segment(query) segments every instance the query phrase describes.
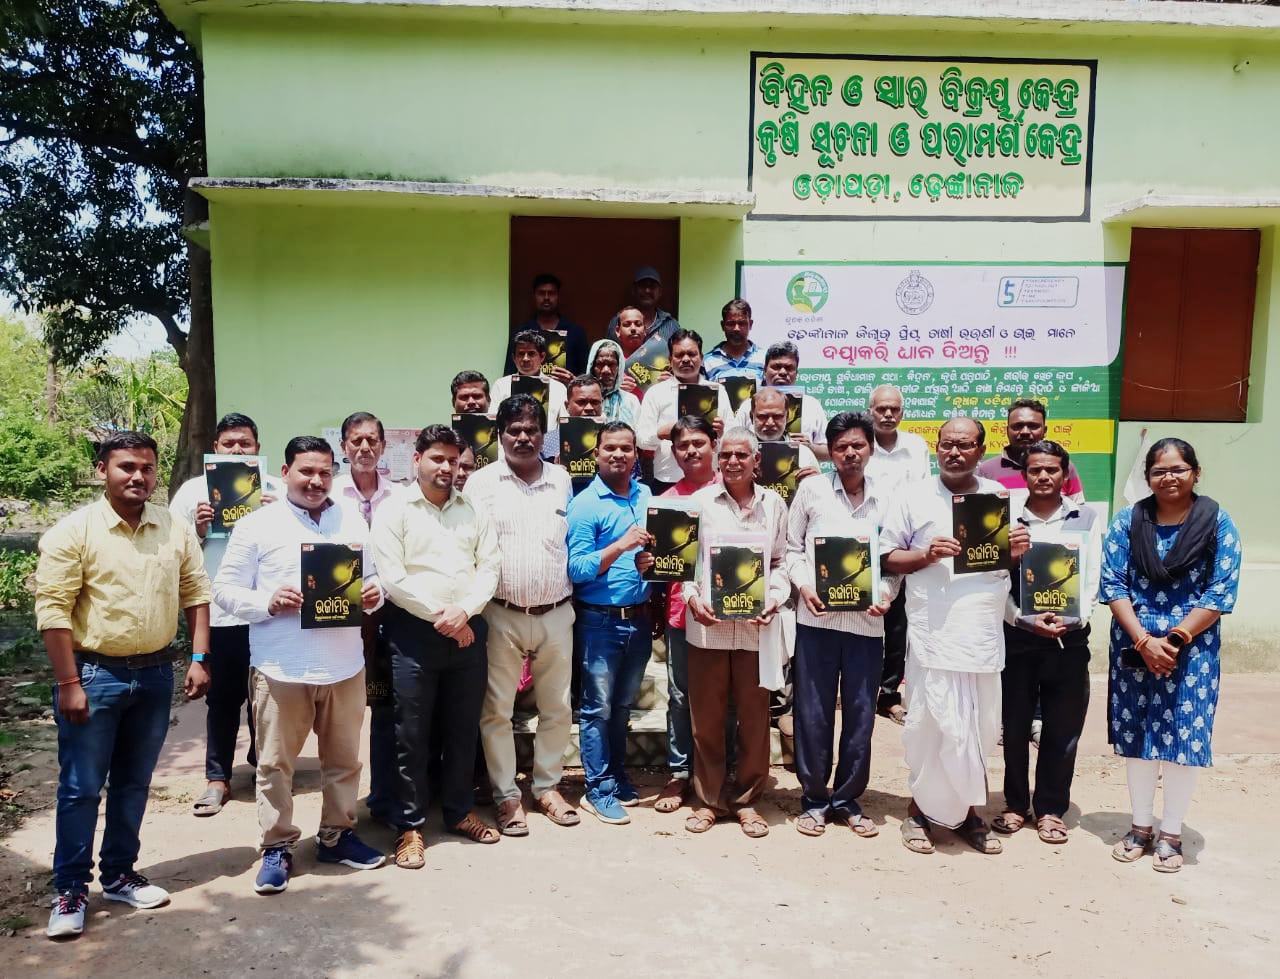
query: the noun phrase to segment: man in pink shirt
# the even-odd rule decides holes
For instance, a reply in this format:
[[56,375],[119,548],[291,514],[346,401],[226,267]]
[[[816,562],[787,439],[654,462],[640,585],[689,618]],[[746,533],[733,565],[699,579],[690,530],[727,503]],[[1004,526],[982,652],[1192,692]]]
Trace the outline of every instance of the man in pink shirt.
[[[680,809],[689,791],[693,760],[693,736],[687,695],[688,681],[688,650],[685,629],[685,606],[681,583],[671,584],[667,609],[666,642],[667,649],[668,703],[667,712],[669,781],[662,789],[654,805],[655,811],[669,813]],[[665,498],[689,496],[717,479],[714,463],[716,436],[712,425],[703,417],[685,416],[677,421],[671,432],[673,455],[682,472],[682,478],[660,495]]]
[[[1047,409],[1043,402],[1029,398],[1021,398],[1013,402],[1008,411],[1007,422],[1008,444],[999,456],[988,458],[981,463],[977,471],[979,477],[995,481],[1010,489],[1026,489],[1026,482],[1023,470],[1023,461],[1028,447],[1046,438],[1047,428]],[[1081,480],[1075,467],[1072,463],[1061,491],[1063,497],[1077,503],[1083,502],[1085,497]]]

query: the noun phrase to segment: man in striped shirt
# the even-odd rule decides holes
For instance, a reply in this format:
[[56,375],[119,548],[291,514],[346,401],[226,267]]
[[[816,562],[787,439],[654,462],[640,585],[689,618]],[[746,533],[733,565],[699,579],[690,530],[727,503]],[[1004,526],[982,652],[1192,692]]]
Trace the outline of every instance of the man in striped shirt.
[[499,404],[496,421],[503,454],[494,464],[481,468],[468,482],[467,497],[490,516],[502,556],[496,592],[483,614],[488,627],[488,684],[480,721],[484,752],[498,808],[497,823],[504,836],[527,836],[528,827],[516,778],[516,759],[511,718],[525,656],[530,661],[539,718],[534,743],[533,797],[540,810],[559,826],[577,825],[579,817],[558,790],[571,729],[570,686],[572,669],[574,612],[568,566],[566,509],[572,493],[569,473],[541,458],[547,425],[545,409],[530,395],[516,395]]

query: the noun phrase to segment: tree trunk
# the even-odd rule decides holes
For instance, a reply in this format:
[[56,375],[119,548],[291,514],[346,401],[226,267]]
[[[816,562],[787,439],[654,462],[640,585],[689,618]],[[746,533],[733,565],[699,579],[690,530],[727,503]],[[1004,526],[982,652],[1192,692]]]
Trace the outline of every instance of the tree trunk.
[[[216,423],[216,396],[211,288],[211,256],[207,250],[189,240],[187,249],[190,284],[190,323],[181,363],[188,380],[188,395],[178,438],[173,469],[169,485],[170,495],[185,481],[202,471],[203,457],[212,445]],[[207,219],[207,202],[187,189],[185,194],[184,223],[191,224]]]
[[57,421],[57,365],[54,350],[50,348],[47,354],[45,385],[45,400],[46,422],[51,425]]

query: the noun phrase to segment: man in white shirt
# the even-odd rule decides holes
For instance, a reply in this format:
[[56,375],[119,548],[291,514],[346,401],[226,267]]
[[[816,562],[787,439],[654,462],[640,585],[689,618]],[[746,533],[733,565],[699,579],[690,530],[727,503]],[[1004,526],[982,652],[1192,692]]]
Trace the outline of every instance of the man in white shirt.
[[798,445],[800,470],[797,474],[797,480],[802,481],[809,476],[819,473],[819,463],[809,439],[803,436],[788,436],[786,432],[787,402],[785,394],[776,388],[763,388],[741,407],[749,410],[746,427],[762,442],[790,441]]
[[[878,835],[876,824],[863,813],[858,800],[868,785],[876,699],[883,658],[883,617],[898,587],[897,579],[886,575],[880,581],[880,592],[866,597],[869,609],[840,611],[828,608],[819,595],[815,570],[815,539],[830,537],[876,536],[885,503],[866,471],[874,440],[873,426],[867,416],[844,411],[832,417],[826,433],[835,469],[831,476],[808,479],[798,488],[788,513],[787,571],[798,592],[796,654],[792,665],[796,767],[802,790],[802,812],[795,826],[804,836],[822,836],[828,823],[846,824],[859,838]],[[832,768],[837,698],[841,709],[839,756],[833,788],[827,788]]]
[[[672,450],[671,432],[678,419],[679,388],[681,384],[709,384],[702,375],[703,359],[702,355],[703,343],[701,336],[693,330],[681,328],[673,333],[668,342],[673,376],[652,386],[645,394],[637,427],[638,448],[653,453],[653,480],[650,486],[656,496],[681,479],[683,474]],[[716,385],[717,391],[717,415],[712,424],[718,438],[732,417],[730,401],[722,386]]]
[[360,772],[359,743],[365,704],[363,648],[359,626],[303,630],[300,615],[303,603],[301,565],[304,544],[333,543],[362,548],[361,606],[366,612],[383,604],[374,559],[364,546],[368,530],[357,511],[335,504],[331,495],[335,459],[329,442],[317,436],[296,436],[286,446],[283,473],[287,497],[246,516],[237,523],[213,586],[216,603],[229,613],[249,622],[252,698],[258,738],[257,803],[263,859],[255,885],[258,894],[278,893],[286,889],[292,868],[292,852],[302,833],[293,822],[292,780],[298,756],[310,732],[316,733],[322,776],[322,809],[316,844],[319,861],[373,870],[386,858],[362,842],[354,832]]
[[[686,821],[687,831],[705,833],[722,815],[735,814],[744,834],[755,839],[768,834],[768,826],[753,805],[764,792],[769,773],[769,693],[760,663],[767,658],[781,677],[781,640],[776,627],[769,628],[791,591],[784,567],[786,544],[786,505],[777,493],[758,484],[755,475],[759,461],[758,439],[744,428],[731,428],[721,439],[717,453],[722,481],[695,492],[690,500],[701,507],[699,573],[706,567],[710,548],[724,535],[751,534],[767,544],[765,604],[758,619],[718,619],[703,581],[686,582],[682,588],[687,606],[686,633],[688,644],[688,696],[694,736],[693,786],[700,804]],[[729,785],[726,768],[725,723],[730,695],[736,708],[738,731],[735,778]]]
[[[230,796],[230,784],[242,710],[249,699],[250,648],[248,623],[228,614],[215,603],[210,607],[210,686],[207,696],[205,774],[207,785],[204,794],[192,804],[194,816],[211,816],[219,813]],[[213,518],[206,477],[203,473],[183,483],[173,495],[169,511],[194,526],[203,551],[204,565],[211,580],[217,575],[227,544],[227,538],[209,538],[208,531]],[[212,450],[214,454],[255,456],[261,453],[255,421],[242,414],[230,412],[217,422]],[[263,505],[269,504],[284,493],[280,481],[264,472],[261,476]],[[256,767],[255,732],[251,706],[245,710],[249,729],[248,764]]]
[[[780,341],[771,345],[765,353],[763,381],[765,388],[774,387],[788,388],[797,386],[799,362],[799,351],[796,345],[789,341]],[[826,441],[827,416],[819,401],[809,394],[801,392],[801,431],[794,439],[808,446],[820,462],[829,459]],[[751,402],[744,402],[739,408],[734,423],[751,427]]]
[[[903,395],[897,387],[887,384],[873,389],[868,402],[875,431],[875,440],[871,465],[887,499],[893,491],[932,477],[927,442],[917,434],[900,430],[903,413]],[[885,657],[876,711],[899,725],[905,723],[906,711],[902,704],[901,688],[905,670],[907,628],[905,606],[905,590],[901,590],[885,616]]]
[[[903,844],[916,853],[933,853],[930,822],[954,830],[980,853],[995,854],[1003,849],[975,809],[988,798],[985,753],[995,746],[1000,730],[1000,673],[1004,665],[1004,612],[1010,574],[1003,570],[955,575],[951,561],[963,547],[953,535],[952,495],[1002,492],[1000,484],[975,476],[985,450],[985,430],[979,421],[962,417],[946,421],[938,435],[939,478],[901,488],[881,530],[882,570],[904,575],[908,626],[907,715],[903,741],[912,799],[902,830]],[[1025,526],[1010,530],[1010,550],[1015,561],[1027,549],[1029,538]]]
[[488,683],[480,725],[490,780],[493,784],[499,830],[506,836],[527,836],[528,826],[516,780],[516,759],[511,718],[525,658],[530,662],[538,719],[534,741],[533,796],[538,808],[559,826],[576,825],[581,819],[558,791],[572,722],[570,702],[574,613],[568,567],[566,508],[572,495],[571,476],[562,468],[540,459],[547,420],[541,405],[525,394],[501,402],[496,419],[503,455],[497,462],[478,471],[469,482],[467,497],[494,525],[502,561],[496,592],[482,614],[487,625]]
[[[364,616],[362,630],[365,664],[366,695],[371,711],[369,737],[370,788],[366,803],[373,818],[390,823],[395,794],[396,772],[395,740],[389,654],[380,640],[381,608]],[[332,492],[335,501],[358,511],[367,526],[371,526],[374,513],[400,488],[378,469],[386,448],[385,429],[380,419],[367,411],[356,411],[344,419],[341,428],[341,446],[350,471],[334,478]]]
[[[1067,830],[1062,818],[1068,811],[1078,743],[1085,720],[1089,696],[1089,619],[1097,597],[1100,579],[1102,524],[1094,511],[1066,495],[1072,469],[1068,451],[1057,442],[1042,440],[1030,444],[1022,454],[1022,472],[1029,495],[1021,514],[1014,518],[1026,526],[1033,542],[1077,544],[1075,574],[1079,589],[1079,615],[1071,616],[1051,611],[1024,615],[1021,606],[1022,589],[1029,587],[1026,574],[1018,573],[1007,599],[1005,619],[1006,658],[1002,686],[1005,810],[991,822],[996,832],[1015,833],[1033,812],[1038,836],[1045,844],[1067,843]],[[1029,739],[1037,706],[1042,707],[1043,723],[1036,763],[1034,796],[1029,783]]]
[[377,513],[370,542],[388,598],[383,627],[391,654],[399,773],[395,824],[399,832],[394,861],[403,869],[421,869],[425,864],[424,824],[430,799],[427,772],[433,730],[438,732],[441,767],[441,808],[448,831],[484,844],[501,840],[498,831],[481,821],[472,810],[477,734],[487,683],[486,626],[481,614],[498,585],[501,557],[491,520],[453,487],[460,455],[467,445],[453,429],[433,424],[419,432],[413,457],[417,479]]
[[546,382],[546,401],[536,396],[537,400],[542,401],[548,417],[548,435],[547,444],[544,448],[544,458],[553,459],[559,444],[558,433],[558,420],[564,414],[568,394],[567,389],[562,382],[541,372],[547,355],[546,333],[541,330],[523,330],[514,336],[512,358],[516,368],[516,374],[501,377],[493,384],[492,403],[498,405],[512,395],[514,379],[518,376],[537,378]]

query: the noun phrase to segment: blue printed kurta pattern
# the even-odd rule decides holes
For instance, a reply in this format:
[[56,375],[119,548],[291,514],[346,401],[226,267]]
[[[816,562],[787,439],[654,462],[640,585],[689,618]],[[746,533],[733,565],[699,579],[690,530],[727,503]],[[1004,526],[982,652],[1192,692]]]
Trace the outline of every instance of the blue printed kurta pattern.
[[[1221,646],[1220,622],[1216,622],[1180,651],[1174,671],[1166,678],[1120,665],[1120,651],[1131,644],[1131,639],[1113,618],[1110,641],[1109,739],[1120,756],[1158,760],[1199,767],[1212,766],[1212,731],[1219,691]],[[1130,560],[1131,507],[1119,512],[1110,526],[1104,548],[1099,600],[1109,603],[1118,599],[1130,599],[1142,627],[1160,637],[1179,624],[1190,610],[1198,607],[1228,613],[1233,610],[1237,595],[1242,550],[1237,529],[1225,510],[1218,510],[1216,561],[1210,570],[1203,559],[1180,579],[1162,587],[1140,576]],[[1156,550],[1163,560],[1177,539],[1180,526],[1156,526]]]

